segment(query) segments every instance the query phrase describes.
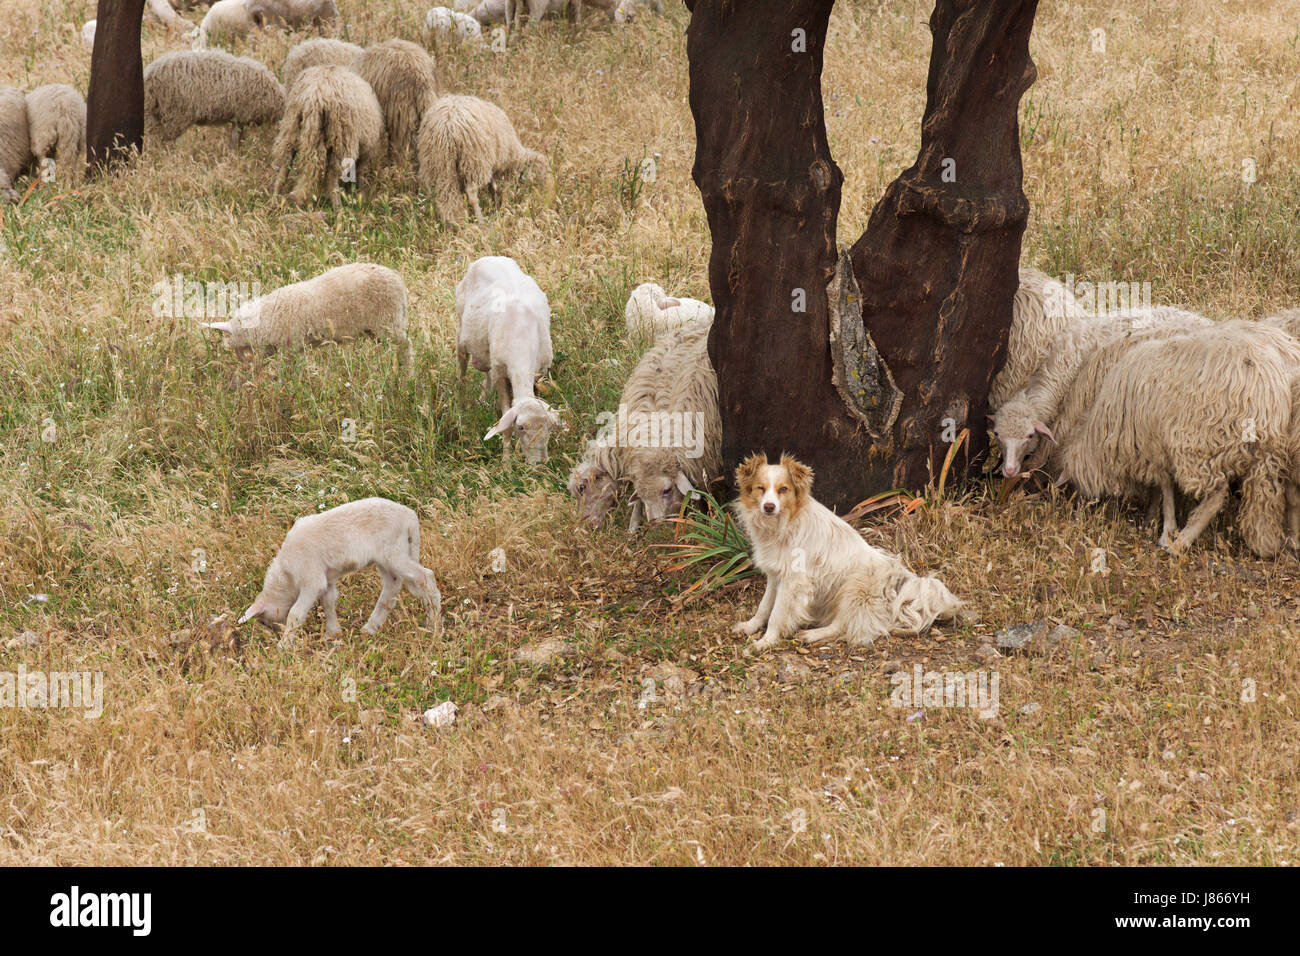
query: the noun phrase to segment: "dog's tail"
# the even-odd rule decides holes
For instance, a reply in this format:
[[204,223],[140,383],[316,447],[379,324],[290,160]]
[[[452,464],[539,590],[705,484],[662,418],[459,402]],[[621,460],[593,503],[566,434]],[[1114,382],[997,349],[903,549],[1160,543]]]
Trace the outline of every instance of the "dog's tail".
[[914,636],[926,631],[934,622],[952,620],[962,604],[938,578],[917,576],[895,558],[890,558],[877,566],[856,571],[845,582],[841,592],[836,616],[848,641],[865,646],[886,635]]

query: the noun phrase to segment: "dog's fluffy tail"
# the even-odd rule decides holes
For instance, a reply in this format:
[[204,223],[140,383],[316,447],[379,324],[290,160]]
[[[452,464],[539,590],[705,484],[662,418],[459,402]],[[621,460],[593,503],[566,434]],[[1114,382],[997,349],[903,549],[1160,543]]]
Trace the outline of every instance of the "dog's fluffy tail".
[[855,644],[868,645],[878,638],[889,634],[915,636],[925,631],[936,621],[947,621],[955,617],[962,603],[935,577],[921,577],[911,572],[897,559],[890,559],[887,566],[860,570],[851,575],[842,588],[836,617],[845,639]]

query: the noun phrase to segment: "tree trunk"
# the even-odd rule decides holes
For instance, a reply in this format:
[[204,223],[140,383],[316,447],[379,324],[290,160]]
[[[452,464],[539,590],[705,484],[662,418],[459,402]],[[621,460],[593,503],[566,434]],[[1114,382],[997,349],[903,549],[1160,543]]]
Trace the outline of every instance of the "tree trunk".
[[93,174],[129,160],[130,154],[143,148],[143,69],[141,57],[141,27],[145,0],[98,0],[96,30],[87,100],[87,161]]
[[874,492],[900,486],[918,489],[938,473],[953,437],[969,424],[973,453],[985,449],[984,418],[988,386],[1001,364],[1017,280],[1020,239],[1029,210],[1022,189],[1016,108],[1035,73],[1026,48],[1037,0],[938,0],[930,24],[934,36],[920,156],[887,190],[849,256],[836,253],[836,228],[842,178],[827,145],[820,86],[824,41],[833,0],[694,0],[688,38],[690,100],[698,137],[694,177],[701,191],[713,240],[709,271],[716,313],[709,354],[718,373],[724,459],[730,469],[751,451],[791,452],[815,468],[818,499],[842,510]]

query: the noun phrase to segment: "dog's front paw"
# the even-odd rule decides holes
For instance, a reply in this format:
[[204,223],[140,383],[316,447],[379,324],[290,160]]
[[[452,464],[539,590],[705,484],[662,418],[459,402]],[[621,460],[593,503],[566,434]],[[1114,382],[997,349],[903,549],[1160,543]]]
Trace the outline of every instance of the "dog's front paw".
[[745,648],[743,652],[745,656],[751,657],[761,653],[776,645],[779,639],[777,635],[769,632],[762,638],[752,643]]
[[752,635],[758,633],[763,624],[754,619],[750,619],[738,623],[732,627],[731,631],[735,634]]

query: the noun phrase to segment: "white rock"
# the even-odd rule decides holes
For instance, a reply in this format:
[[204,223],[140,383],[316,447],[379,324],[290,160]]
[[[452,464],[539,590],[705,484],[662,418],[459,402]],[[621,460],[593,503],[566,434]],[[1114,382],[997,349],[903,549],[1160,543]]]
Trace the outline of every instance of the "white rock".
[[452,725],[456,719],[457,705],[450,701],[446,701],[424,712],[422,719],[426,726],[435,727],[444,727]]

